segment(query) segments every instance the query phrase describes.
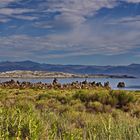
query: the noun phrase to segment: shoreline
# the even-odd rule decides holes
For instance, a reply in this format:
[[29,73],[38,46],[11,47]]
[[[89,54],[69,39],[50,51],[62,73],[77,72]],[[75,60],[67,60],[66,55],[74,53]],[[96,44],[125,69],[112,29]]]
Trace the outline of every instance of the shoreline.
[[46,79],[59,78],[61,79],[74,78],[72,79],[77,78],[112,78],[110,79],[116,78],[121,79],[123,78],[128,79],[132,79],[137,78],[137,77],[126,75],[117,75],[109,74],[111,75],[107,74],[75,74],[71,73],[57,72],[53,72],[37,71],[17,71],[19,70],[15,71],[1,72],[0,71],[0,76],[1,80],[3,78],[14,78],[21,79],[19,78],[26,79]]

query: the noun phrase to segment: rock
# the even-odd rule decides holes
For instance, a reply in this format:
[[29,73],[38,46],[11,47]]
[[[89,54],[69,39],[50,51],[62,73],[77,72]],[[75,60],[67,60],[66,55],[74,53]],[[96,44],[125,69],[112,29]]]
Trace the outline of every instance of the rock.
[[101,82],[97,82],[96,85],[98,87],[103,87],[102,83]]
[[125,87],[125,83],[123,82],[119,82],[117,86],[119,88],[124,88]]
[[109,88],[110,88],[110,83],[109,82],[105,82],[104,85],[104,87]]
[[52,81],[53,85],[54,85],[58,83],[58,82],[57,78],[54,78],[53,83]]
[[86,79],[85,81],[82,82],[82,84],[87,84],[88,83]]

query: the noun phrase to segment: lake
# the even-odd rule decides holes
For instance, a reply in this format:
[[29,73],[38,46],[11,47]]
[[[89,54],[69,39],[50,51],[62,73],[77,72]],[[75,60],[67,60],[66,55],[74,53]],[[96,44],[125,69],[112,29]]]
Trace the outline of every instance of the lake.
[[[101,82],[103,84],[105,82],[109,81],[112,89],[118,89],[117,86],[118,83],[121,82],[125,82],[126,86],[127,87],[122,89],[127,90],[140,90],[140,78],[129,78],[131,79],[127,78],[129,79],[117,78],[87,78],[87,81],[90,82],[94,81],[97,82]],[[25,81],[36,83],[37,82],[50,83],[52,82],[53,78],[45,79],[22,79],[12,78],[12,79],[20,81],[20,82]],[[58,77],[58,81],[63,84],[64,83],[70,83],[74,81],[78,81],[80,82],[85,80],[85,78],[61,78],[59,79]],[[11,78],[0,78],[0,82],[3,82],[11,80]]]

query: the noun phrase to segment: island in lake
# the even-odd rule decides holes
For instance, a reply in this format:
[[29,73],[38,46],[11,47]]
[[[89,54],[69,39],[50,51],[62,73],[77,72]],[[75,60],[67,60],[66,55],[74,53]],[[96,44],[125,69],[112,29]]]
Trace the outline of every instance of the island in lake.
[[115,75],[99,74],[75,74],[71,73],[59,72],[55,72],[39,71],[28,71],[16,70],[14,71],[0,72],[0,78],[135,78],[137,77],[126,75]]

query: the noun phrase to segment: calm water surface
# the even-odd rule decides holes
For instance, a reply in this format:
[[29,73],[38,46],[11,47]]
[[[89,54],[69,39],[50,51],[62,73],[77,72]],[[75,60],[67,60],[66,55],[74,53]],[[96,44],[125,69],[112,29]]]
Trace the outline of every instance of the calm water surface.
[[[105,82],[109,81],[112,89],[118,89],[117,86],[118,82],[125,82],[126,86],[127,87],[122,89],[129,90],[140,90],[140,78],[133,79],[133,78],[128,79],[114,78],[88,78],[87,81],[90,82],[94,81],[97,82],[101,82],[103,84]],[[12,78],[12,79],[20,81],[20,82],[25,81],[36,83],[36,82],[51,83],[53,79],[49,78],[50,79],[22,79]],[[69,78],[59,79],[58,77],[58,81],[61,83],[70,83],[74,81],[78,81],[80,82],[85,80],[85,78]],[[3,82],[11,80],[11,79],[6,78],[2,78],[1,77],[0,82]]]

